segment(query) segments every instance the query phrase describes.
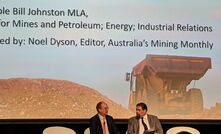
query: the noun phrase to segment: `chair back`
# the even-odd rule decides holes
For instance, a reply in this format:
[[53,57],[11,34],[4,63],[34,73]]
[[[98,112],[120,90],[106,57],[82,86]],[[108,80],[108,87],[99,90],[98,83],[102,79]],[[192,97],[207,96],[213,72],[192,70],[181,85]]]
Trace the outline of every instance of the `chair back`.
[[43,130],[43,134],[76,134],[74,130],[71,129],[66,127],[57,126],[53,126],[51,127],[46,128]]
[[174,127],[169,129],[166,133],[167,134],[183,134],[181,133],[186,134],[184,133],[188,134],[186,133],[191,134],[200,134],[200,133],[197,129],[190,127],[182,126],[178,126],[180,127]]

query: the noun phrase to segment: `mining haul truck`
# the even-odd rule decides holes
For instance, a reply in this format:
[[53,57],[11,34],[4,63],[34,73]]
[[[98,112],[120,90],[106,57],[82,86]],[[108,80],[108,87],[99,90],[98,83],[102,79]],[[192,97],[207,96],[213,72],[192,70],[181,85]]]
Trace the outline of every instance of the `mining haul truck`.
[[[189,57],[185,56],[163,55],[147,55],[146,58],[134,67],[131,73],[127,73],[126,77],[127,81],[130,81],[130,88],[129,109],[134,110],[135,106],[138,102],[144,102],[148,105],[150,113],[153,113],[158,115],[173,114],[190,114],[203,112],[203,99],[202,95],[201,90],[195,87],[195,81],[200,79],[206,73],[208,69],[211,69],[211,59],[207,57]],[[187,86],[190,85],[191,81],[193,81],[193,87],[187,90]]]

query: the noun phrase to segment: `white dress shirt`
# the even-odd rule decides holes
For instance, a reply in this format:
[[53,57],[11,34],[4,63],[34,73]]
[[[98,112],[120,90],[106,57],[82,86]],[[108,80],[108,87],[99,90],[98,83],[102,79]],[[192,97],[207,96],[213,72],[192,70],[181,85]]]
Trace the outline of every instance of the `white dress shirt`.
[[106,118],[102,116],[99,114],[97,115],[99,116],[101,123],[103,129],[103,125],[104,123],[102,122],[106,122],[105,123],[106,134],[109,134],[109,131],[107,123]]
[[[142,118],[140,118],[139,121],[139,134],[143,134],[144,130],[145,130],[143,125],[142,122]],[[147,115],[144,115],[143,119],[145,124],[146,124],[149,130],[150,127]]]

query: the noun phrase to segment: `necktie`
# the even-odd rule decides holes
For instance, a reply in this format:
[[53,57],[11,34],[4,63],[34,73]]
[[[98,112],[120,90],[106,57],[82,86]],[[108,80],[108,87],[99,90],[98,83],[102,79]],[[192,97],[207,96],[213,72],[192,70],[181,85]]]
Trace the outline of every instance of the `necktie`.
[[106,127],[105,118],[103,118],[103,122],[102,127],[103,134],[106,134]]
[[143,119],[143,116],[142,118],[142,123],[145,131],[146,130],[148,129],[148,128]]

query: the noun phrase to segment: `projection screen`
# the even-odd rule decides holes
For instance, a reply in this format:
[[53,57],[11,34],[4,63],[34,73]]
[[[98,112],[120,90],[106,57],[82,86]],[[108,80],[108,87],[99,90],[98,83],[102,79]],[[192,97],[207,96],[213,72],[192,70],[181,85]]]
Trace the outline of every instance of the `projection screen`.
[[35,0],[31,1],[25,0],[14,1],[10,0],[1,0],[0,11],[0,113],[0,119],[35,118],[88,118],[96,113],[95,107],[97,102],[104,101],[109,105],[109,113],[115,118],[126,119],[135,114],[135,105],[139,102],[144,102],[148,105],[149,113],[158,115],[162,119],[221,119],[221,86],[220,82],[221,76],[221,44],[221,1],[215,0],[187,0],[183,1],[171,0],[166,1],[162,0],[113,0],[109,1],[103,0],[67,0],[63,1],[53,0]]

